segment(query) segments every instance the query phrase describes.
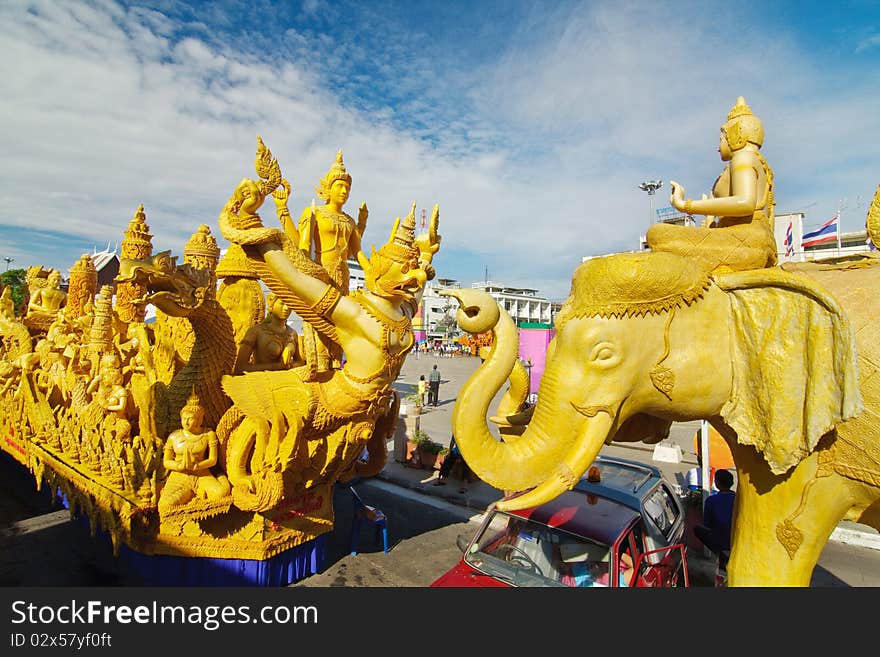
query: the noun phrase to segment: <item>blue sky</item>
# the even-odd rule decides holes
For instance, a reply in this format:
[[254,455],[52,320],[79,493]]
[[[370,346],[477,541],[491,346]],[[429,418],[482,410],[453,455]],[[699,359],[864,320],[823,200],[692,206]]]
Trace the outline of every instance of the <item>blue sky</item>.
[[[843,230],[859,230],[880,179],[880,1],[824,2],[457,2],[115,2],[11,0],[0,4],[4,58],[0,62],[0,257],[14,257],[13,267],[41,264],[67,271],[82,253],[119,242],[139,203],[144,204],[155,247],[180,253],[188,236],[203,222],[216,233],[216,216],[240,178],[252,177],[256,135],[261,134],[294,187],[291,209],[295,215],[315,197],[314,187],[341,147],[354,183],[347,209],[353,216],[362,200],[371,208],[364,246],[385,242],[393,220],[416,201],[420,210],[439,204],[442,247],[435,261],[439,275],[470,284],[485,277],[513,286],[534,287],[555,300],[566,297],[572,272],[584,256],[636,249],[650,221],[649,200],[637,185],[644,180],[665,180],[654,207],[668,205],[669,179],[680,181],[690,198],[708,191],[722,166],[716,150],[719,126],[740,94],[765,124],[764,154],[776,173],[777,212],[805,211],[807,231],[842,209]],[[264,223],[275,222],[271,204],[264,207]]]

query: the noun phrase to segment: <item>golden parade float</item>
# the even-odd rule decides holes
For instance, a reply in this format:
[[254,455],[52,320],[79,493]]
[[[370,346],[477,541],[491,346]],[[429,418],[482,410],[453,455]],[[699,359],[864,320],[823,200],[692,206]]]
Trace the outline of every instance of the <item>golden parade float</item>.
[[[18,317],[5,300],[0,308],[0,425],[2,448],[66,501],[72,513],[86,517],[92,529],[108,532],[115,550],[135,556],[148,584],[288,584],[320,570],[325,536],[334,527],[333,488],[336,482],[379,473],[386,461],[386,445],[398,416],[399,398],[392,385],[413,342],[411,324],[440,243],[438,206],[434,207],[428,234],[415,236],[415,203],[407,216],[394,222],[388,241],[368,257],[359,248],[369,212],[362,204],[357,222],[342,210],[353,182],[340,153],[316,190],[326,205],[306,208],[295,226],[286,207],[291,188],[271,152],[258,137],[255,179],[242,179],[219,215],[219,229],[230,245],[222,259],[215,235],[201,224],[184,247],[182,263],[168,251],[155,252],[143,205],[138,208],[121,244],[120,271],[114,285],[98,288],[95,266],[86,254],[71,268],[67,293],[60,289],[60,272],[36,267],[28,271],[28,310]],[[366,275],[366,289],[349,291],[346,258],[357,257]],[[258,210],[272,196],[281,229],[264,227]],[[286,324],[291,311],[299,314],[307,327],[300,336]],[[155,308],[155,321],[146,321],[148,305]]]
[[[734,456],[738,477],[728,583],[732,586],[808,586],[821,551],[838,522],[845,519],[880,528],[880,378],[878,374],[880,259],[875,251],[814,261],[778,263],[773,230],[774,211],[773,172],[761,153],[764,126],[740,97],[721,128],[719,151],[727,165],[716,181],[712,198],[686,199],[681,185],[672,182],[671,204],[684,213],[707,216],[702,226],[653,225],[646,234],[650,252],[624,253],[587,260],[574,271],[570,295],[556,318],[556,336],[550,346],[536,406],[509,420],[524,430],[499,442],[486,425],[490,402],[509,377],[517,357],[516,327],[498,303],[480,290],[467,289],[442,292],[459,300],[458,325],[472,334],[493,331],[493,351],[458,394],[452,430],[466,462],[480,479],[511,494],[497,504],[499,509],[524,509],[544,503],[573,487],[593,463],[602,446],[613,441],[658,442],[668,436],[672,422],[705,419],[724,437]],[[865,222],[872,242],[880,244],[880,187]]]

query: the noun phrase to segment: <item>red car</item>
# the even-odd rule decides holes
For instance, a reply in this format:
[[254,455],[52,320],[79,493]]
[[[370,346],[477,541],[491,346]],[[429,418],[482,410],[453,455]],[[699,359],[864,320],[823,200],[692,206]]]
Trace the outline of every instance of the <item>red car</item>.
[[689,586],[684,542],[684,512],[680,501],[657,468],[622,459],[599,457],[579,484],[572,490],[539,507],[504,513],[490,506],[480,527],[470,541],[458,540],[464,555],[458,564],[434,582],[432,587],[634,586],[638,587]]

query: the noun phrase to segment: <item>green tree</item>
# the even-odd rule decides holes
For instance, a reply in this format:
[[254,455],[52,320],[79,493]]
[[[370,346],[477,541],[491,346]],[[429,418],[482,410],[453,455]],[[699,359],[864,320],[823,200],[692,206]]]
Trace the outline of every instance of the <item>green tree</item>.
[[26,269],[10,269],[0,274],[0,288],[8,286],[11,288],[11,296],[15,305],[16,313],[20,315],[24,312],[25,306],[27,299],[25,298],[27,286],[25,280]]

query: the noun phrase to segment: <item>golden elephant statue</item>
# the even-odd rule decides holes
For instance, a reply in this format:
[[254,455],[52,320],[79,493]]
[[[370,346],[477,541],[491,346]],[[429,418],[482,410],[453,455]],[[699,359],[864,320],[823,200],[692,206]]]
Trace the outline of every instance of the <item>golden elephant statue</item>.
[[466,462],[481,479],[503,490],[523,492],[500,501],[499,508],[514,509],[538,505],[573,487],[606,443],[613,441],[656,442],[667,436],[672,422],[707,419],[729,443],[739,473],[728,584],[732,586],[807,586],[827,538],[843,518],[880,528],[880,386],[877,374],[880,258],[872,254],[821,263],[802,263],[757,270],[710,274],[697,268],[686,258],[668,252],[619,254],[585,261],[574,273],[571,293],[560,311],[532,417],[524,433],[496,440],[485,420],[493,396],[505,382],[517,356],[516,326],[494,300],[476,289],[447,292],[459,300],[458,322],[467,332],[495,331],[496,348],[463,388],[454,409],[453,430]]

